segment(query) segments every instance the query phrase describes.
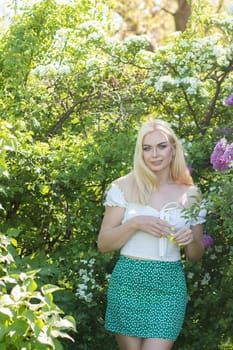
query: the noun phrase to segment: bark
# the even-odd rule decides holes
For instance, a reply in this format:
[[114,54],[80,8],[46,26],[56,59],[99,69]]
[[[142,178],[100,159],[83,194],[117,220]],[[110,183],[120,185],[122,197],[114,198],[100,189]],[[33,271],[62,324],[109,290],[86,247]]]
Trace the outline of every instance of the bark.
[[174,12],[175,30],[178,31],[182,31],[182,32],[186,29],[186,25],[191,13],[191,4],[190,0],[188,3],[186,0],[177,0],[178,7],[175,13]]

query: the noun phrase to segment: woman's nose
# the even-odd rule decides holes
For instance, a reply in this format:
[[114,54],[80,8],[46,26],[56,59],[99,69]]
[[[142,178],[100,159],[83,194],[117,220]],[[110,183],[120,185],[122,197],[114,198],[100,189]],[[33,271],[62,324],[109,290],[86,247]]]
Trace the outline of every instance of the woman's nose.
[[156,157],[157,155],[157,150],[158,149],[154,148],[153,147],[152,152],[153,157]]

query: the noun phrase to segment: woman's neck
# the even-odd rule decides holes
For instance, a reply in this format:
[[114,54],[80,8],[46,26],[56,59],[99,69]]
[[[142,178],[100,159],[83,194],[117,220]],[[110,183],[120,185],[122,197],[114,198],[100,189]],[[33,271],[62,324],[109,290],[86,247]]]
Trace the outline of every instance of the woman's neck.
[[168,171],[170,172],[165,174],[164,173],[162,174],[158,174],[157,172],[156,176],[158,181],[158,186],[161,187],[172,184],[174,184],[174,181],[171,176],[170,171]]

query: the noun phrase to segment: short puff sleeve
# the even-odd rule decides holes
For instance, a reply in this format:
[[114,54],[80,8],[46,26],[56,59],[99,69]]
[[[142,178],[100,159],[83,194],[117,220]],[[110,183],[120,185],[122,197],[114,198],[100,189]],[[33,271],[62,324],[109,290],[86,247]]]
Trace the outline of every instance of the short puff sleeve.
[[196,214],[198,215],[194,218],[191,218],[190,221],[190,225],[194,226],[200,224],[202,224],[207,221],[206,220],[207,210],[204,208],[203,208]]
[[124,197],[124,195],[122,191],[117,184],[112,184],[108,191],[107,191],[104,203],[102,203],[106,206],[116,206],[125,208],[127,207],[127,203]]

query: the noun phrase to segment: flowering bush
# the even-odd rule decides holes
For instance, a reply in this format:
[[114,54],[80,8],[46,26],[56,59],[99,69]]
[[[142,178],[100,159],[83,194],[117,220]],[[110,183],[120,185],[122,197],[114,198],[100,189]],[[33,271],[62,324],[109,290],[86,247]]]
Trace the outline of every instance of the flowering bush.
[[[16,240],[0,234],[0,313],[1,326],[0,339],[0,348],[3,350],[12,349],[16,350],[29,349],[36,350],[63,349],[59,338],[65,338],[72,340],[68,333],[70,330],[75,331],[75,320],[69,316],[62,316],[63,312],[53,301],[53,293],[60,289],[56,286],[50,284],[42,286],[39,290],[36,280],[37,271],[30,271],[18,272],[20,266],[16,251],[13,246],[16,245]],[[16,266],[16,258],[18,261]]]
[[233,143],[229,145],[227,144],[227,140],[225,139],[221,139],[216,145],[211,156],[210,160],[213,165],[214,169],[222,171],[229,169],[232,163],[233,159]]
[[100,285],[96,282],[94,274],[94,270],[93,265],[94,265],[96,260],[92,258],[88,261],[82,258],[80,261],[81,264],[84,264],[84,268],[80,268],[79,271],[79,281],[76,292],[76,296],[80,299],[85,301],[89,303],[93,301],[93,290],[97,291],[97,292],[101,290],[102,289]]
[[[221,348],[232,343],[233,302],[231,287],[233,280],[232,258],[233,251],[232,202],[233,194],[231,132],[233,126],[231,99],[223,103],[225,96],[231,96],[233,81],[232,75],[233,55],[232,34],[233,28],[232,11],[215,14],[210,2],[200,1],[194,6],[187,31],[169,37],[165,45],[153,51],[147,38],[137,36],[120,41],[108,31],[114,21],[107,21],[111,11],[103,1],[84,1],[64,3],[61,9],[54,0],[39,1],[17,18],[0,42],[1,71],[0,78],[0,143],[1,147],[0,160],[0,225],[3,232],[15,226],[19,232],[17,249],[26,262],[22,268],[26,269],[33,263],[36,271],[40,266],[40,284],[57,284],[63,289],[54,293],[56,304],[77,320],[77,333],[72,334],[78,349],[115,349],[114,337],[103,330],[103,319],[105,310],[107,281],[114,265],[115,255],[102,256],[97,252],[96,240],[103,212],[103,197],[107,186],[116,178],[128,172],[132,166],[135,128],[150,115],[166,119],[181,138],[186,140],[186,155],[194,180],[201,189],[208,211],[204,240],[207,250],[201,262],[191,263],[182,256],[187,276],[189,299],[184,328],[173,349],[192,350],[205,350]],[[219,171],[214,170],[209,158],[216,144],[217,152],[212,158],[213,164]],[[61,340],[67,350],[74,349],[74,344]],[[13,125],[3,123],[4,119]],[[13,290],[16,297],[18,288]],[[13,150],[17,139],[17,149]],[[42,292],[41,300],[46,297]]]

